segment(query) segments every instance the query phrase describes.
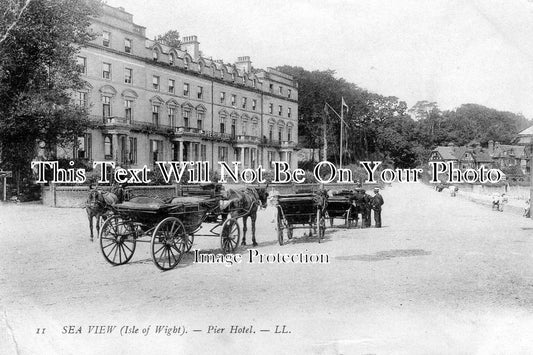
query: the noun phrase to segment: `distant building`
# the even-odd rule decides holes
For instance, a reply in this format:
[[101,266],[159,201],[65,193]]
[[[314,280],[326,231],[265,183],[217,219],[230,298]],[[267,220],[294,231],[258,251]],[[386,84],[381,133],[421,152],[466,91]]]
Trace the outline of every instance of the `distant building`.
[[473,142],[466,146],[454,146],[452,143],[447,146],[438,146],[431,152],[429,162],[433,161],[452,162],[456,168],[463,169],[473,168],[478,169],[482,167],[489,168],[498,168],[506,170],[511,170],[516,167],[524,174],[529,174],[529,156],[526,151],[525,146],[521,145],[504,145],[497,142],[489,141],[487,148],[482,148],[478,142]]
[[124,167],[152,166],[155,161],[173,160],[178,161],[202,160],[210,161],[212,167],[218,168],[218,161],[240,161],[243,167],[255,168],[261,164],[268,169],[272,161],[284,160],[296,167],[295,147],[298,141],[298,87],[294,78],[271,68],[264,70],[253,68],[249,56],[239,57],[237,62],[229,64],[203,56],[196,36],[184,36],[179,49],[145,38],[145,28],[134,23],[132,15],[123,9],[104,5],[103,16],[93,20],[91,27],[97,38],[81,49],[77,60],[84,79],[87,83],[86,89],[76,93],[77,104],[89,107],[92,128],[78,140],[78,144],[70,154],[77,158],[89,161],[98,160],[114,161]]

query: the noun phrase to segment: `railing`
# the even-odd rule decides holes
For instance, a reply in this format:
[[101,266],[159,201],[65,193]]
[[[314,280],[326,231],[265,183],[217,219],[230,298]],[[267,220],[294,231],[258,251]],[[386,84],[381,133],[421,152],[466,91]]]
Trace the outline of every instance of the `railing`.
[[284,148],[294,148],[296,145],[296,143],[292,141],[282,141],[281,143],[281,147]]
[[249,144],[258,144],[261,142],[260,138],[256,136],[242,135],[237,135],[236,138],[236,143],[239,144],[239,143],[244,144],[248,143]]

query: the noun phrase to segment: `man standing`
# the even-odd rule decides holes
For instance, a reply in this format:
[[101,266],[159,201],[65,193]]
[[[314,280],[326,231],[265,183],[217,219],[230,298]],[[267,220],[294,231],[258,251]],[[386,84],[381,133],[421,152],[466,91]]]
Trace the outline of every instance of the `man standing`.
[[377,228],[381,228],[381,212],[382,206],[384,203],[383,197],[381,196],[379,192],[379,188],[374,188],[374,192],[375,194],[373,198],[372,199],[372,208],[374,211],[375,227]]
[[372,196],[368,194],[363,189],[362,194],[363,194],[364,208],[364,215],[363,219],[364,227],[366,228],[370,228],[371,226],[371,214],[373,203],[373,198]]

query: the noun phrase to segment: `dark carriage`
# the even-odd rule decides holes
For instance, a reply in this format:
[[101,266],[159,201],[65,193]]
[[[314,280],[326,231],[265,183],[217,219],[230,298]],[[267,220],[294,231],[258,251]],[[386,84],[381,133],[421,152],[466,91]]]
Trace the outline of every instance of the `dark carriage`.
[[327,195],[322,191],[311,193],[303,193],[280,195],[277,196],[277,219],[278,241],[281,246],[284,242],[284,231],[286,231],[286,238],[292,239],[294,229],[305,229],[309,228],[309,235],[312,236],[313,229],[318,237],[319,244],[324,237],[326,227],[325,224],[325,211],[327,204]]
[[[150,243],[153,262],[160,270],[170,270],[177,266],[181,259],[182,255],[191,249],[195,235],[199,230],[204,222],[216,223],[207,235],[220,237],[221,248],[224,253],[232,253],[239,244],[240,238],[240,228],[235,218],[226,218],[226,214],[221,213],[219,208],[220,196],[187,196],[177,197],[167,202],[160,199],[148,197],[136,197],[127,202],[114,206],[114,214],[107,219],[100,231],[100,244],[103,255],[108,262],[114,265],[121,265],[127,263],[133,256],[137,242],[145,242]],[[215,232],[218,227],[220,232]]]
[[342,219],[346,228],[350,228],[353,224],[357,217],[354,212],[352,208],[353,199],[355,192],[349,190],[333,191],[332,195],[328,197],[328,201],[326,211],[326,216],[330,221],[330,226],[333,226],[334,222],[334,219]]

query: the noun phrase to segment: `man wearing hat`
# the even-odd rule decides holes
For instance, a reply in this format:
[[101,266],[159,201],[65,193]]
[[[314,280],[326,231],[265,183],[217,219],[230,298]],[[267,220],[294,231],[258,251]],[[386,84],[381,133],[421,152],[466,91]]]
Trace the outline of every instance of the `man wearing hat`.
[[384,202],[383,198],[379,192],[379,188],[374,188],[374,194],[375,194],[372,199],[372,208],[374,211],[375,227],[377,228],[381,228],[381,209]]

